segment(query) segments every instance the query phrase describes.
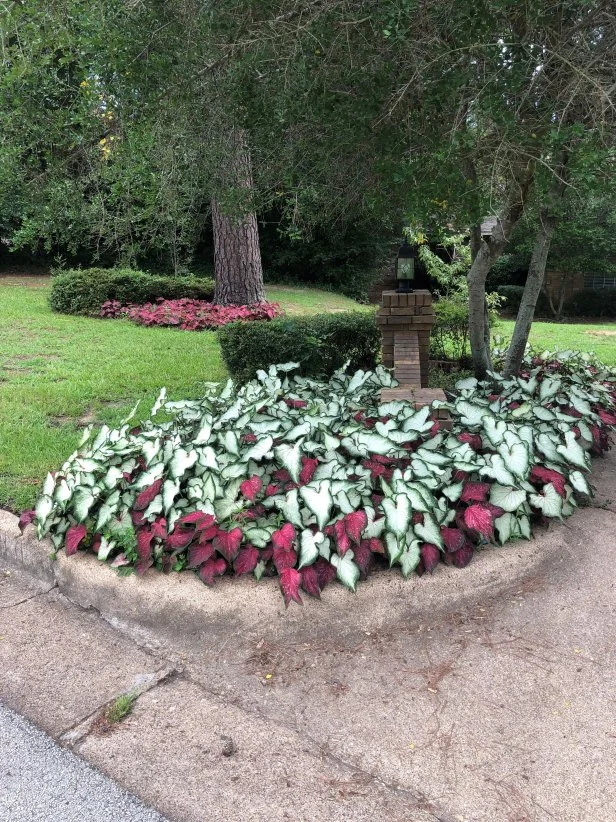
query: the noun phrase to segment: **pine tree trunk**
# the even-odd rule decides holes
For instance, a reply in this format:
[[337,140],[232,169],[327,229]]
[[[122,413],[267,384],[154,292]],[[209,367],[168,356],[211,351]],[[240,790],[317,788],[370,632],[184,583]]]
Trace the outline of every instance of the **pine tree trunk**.
[[[212,211],[215,269],[215,287],[214,302],[223,305],[248,305],[265,301],[262,266],[259,244],[258,226],[255,212],[250,212],[240,216],[225,214],[217,200],[213,198],[211,204]],[[243,132],[237,130],[231,135],[234,157],[230,164],[233,188],[250,190],[252,186],[252,177],[249,153]]]

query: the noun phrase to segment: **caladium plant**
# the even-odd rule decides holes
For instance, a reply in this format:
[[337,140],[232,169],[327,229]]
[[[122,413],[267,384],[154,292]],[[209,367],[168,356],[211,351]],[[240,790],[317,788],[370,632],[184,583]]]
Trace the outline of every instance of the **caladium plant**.
[[135,323],[147,326],[167,326],[196,331],[217,328],[232,322],[273,319],[282,315],[282,311],[277,303],[264,303],[242,306],[224,306],[201,300],[186,298],[167,300],[160,298],[156,302],[142,305],[123,305],[117,301],[106,301],[101,307],[99,314],[101,318],[112,319],[126,317]]
[[588,355],[551,353],[527,357],[521,377],[505,380],[493,374],[485,384],[469,379],[459,382],[455,399],[444,404],[454,421],[451,433],[439,430],[430,407],[417,411],[405,402],[380,403],[380,390],[395,384],[385,368],[350,375],[341,370],[325,383],[293,375],[295,363],[270,368],[242,387],[209,385],[202,399],[171,402],[162,390],[149,418],[135,428],[128,417],[119,429],[87,430],[77,451],[44,484],[34,511],[22,514],[22,528],[34,517],[39,537],[49,535],[56,550],[91,551],[124,573],[154,567],[165,572],[192,569],[207,585],[226,574],[278,575],[285,603],[301,602],[301,592],[315,597],[336,578],[351,590],[375,567],[399,565],[403,574],[433,572],[441,561],[460,567],[467,565],[478,547],[531,536],[531,523],[566,517],[574,511],[578,495],[591,493],[588,477],[591,453],[600,453],[609,445],[608,430],[616,424],[616,369],[607,369]]

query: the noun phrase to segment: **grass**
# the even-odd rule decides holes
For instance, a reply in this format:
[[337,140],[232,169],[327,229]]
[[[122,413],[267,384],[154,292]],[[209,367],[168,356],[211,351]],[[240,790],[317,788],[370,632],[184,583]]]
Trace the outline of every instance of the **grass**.
[[[139,327],[126,321],[100,320],[54,314],[48,306],[49,283],[46,278],[0,278],[0,315],[4,319],[0,328],[0,506],[19,511],[33,504],[42,479],[48,471],[56,469],[75,448],[86,423],[116,425],[138,400],[142,400],[141,414],[146,416],[161,387],[166,386],[171,399],[199,397],[205,382],[223,380],[227,376],[214,332],[185,332],[172,329]],[[267,288],[269,299],[279,302],[288,313],[297,314],[362,308],[348,298],[318,290],[284,287]]]
[[121,695],[114,700],[105,713],[105,720],[110,725],[119,723],[123,719],[131,712],[137,698],[137,694],[131,692]]
[[[606,365],[616,365],[616,323],[551,323],[538,321],[533,324],[530,336],[530,341],[533,346],[542,349],[578,350],[595,353]],[[513,331],[514,324],[513,320],[501,320],[494,332],[506,338],[510,338]]]

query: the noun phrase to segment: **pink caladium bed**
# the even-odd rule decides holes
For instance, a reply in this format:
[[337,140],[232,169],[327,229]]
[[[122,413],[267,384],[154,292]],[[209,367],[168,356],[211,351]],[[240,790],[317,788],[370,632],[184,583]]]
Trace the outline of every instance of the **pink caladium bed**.
[[223,306],[200,300],[187,298],[167,300],[161,298],[154,303],[124,306],[119,301],[107,301],[101,306],[100,318],[116,318],[125,317],[137,324],[148,326],[176,327],[182,330],[198,331],[217,328],[233,322],[242,321],[271,320],[284,314],[277,303],[259,303],[254,305],[236,306]]
[[[302,593],[317,597],[335,578],[351,590],[375,568],[398,566],[404,576],[435,571],[441,562],[464,568],[478,549],[531,537],[532,524],[571,516],[580,497],[590,496],[590,458],[608,449],[610,429],[616,425],[616,369],[607,369],[590,356],[561,351],[527,358],[520,378],[505,380],[496,375],[484,385],[471,378],[458,383],[455,399],[445,404],[453,420],[453,431],[442,430],[429,406],[417,411],[402,401],[380,403],[380,389],[394,384],[390,373],[379,366],[374,372],[336,373],[327,383],[294,376],[295,363],[272,367],[244,386],[210,386],[201,400],[168,402],[163,389],[148,418],[137,427],[127,418],[119,429],[86,430],[80,448],[45,482],[35,510],[22,515],[22,525],[34,519],[40,538],[49,535],[56,550],[92,552],[124,573],[155,568],[165,572],[190,570],[211,586],[219,576],[278,576],[285,603],[301,602]],[[160,410],[166,411],[166,421],[157,421]]]

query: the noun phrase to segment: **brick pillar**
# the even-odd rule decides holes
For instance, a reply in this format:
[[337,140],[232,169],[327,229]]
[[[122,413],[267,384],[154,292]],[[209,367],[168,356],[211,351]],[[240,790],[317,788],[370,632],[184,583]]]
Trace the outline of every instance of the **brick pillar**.
[[429,338],[434,319],[431,293],[426,290],[418,290],[408,294],[400,294],[393,290],[383,291],[381,307],[377,313],[377,322],[382,332],[382,357],[384,365],[394,369],[395,377],[403,384],[410,384],[425,388],[428,384]]

